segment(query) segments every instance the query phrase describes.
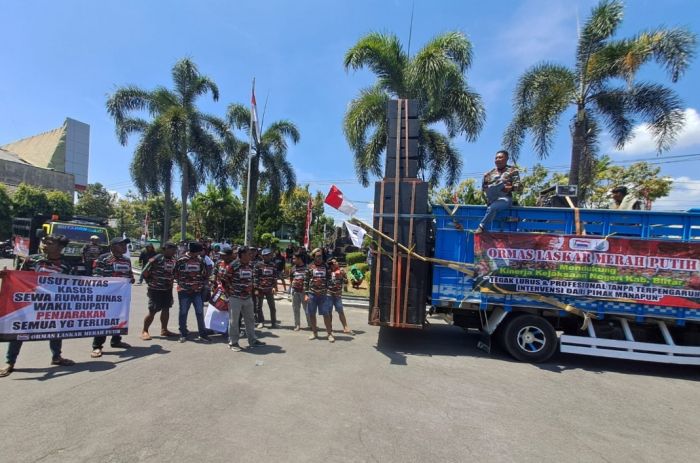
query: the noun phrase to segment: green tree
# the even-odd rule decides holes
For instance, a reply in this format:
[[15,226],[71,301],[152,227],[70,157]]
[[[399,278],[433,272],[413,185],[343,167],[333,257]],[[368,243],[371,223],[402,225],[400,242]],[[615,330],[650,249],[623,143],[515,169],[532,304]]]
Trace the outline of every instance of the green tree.
[[523,186],[523,190],[521,194],[516,194],[516,199],[519,206],[537,206],[540,192],[551,186],[552,179],[548,170],[540,164],[536,164],[530,169],[521,168],[521,182]]
[[[300,139],[300,132],[294,123],[288,120],[280,120],[273,123],[258,136],[253,128],[252,158],[250,160],[250,186],[248,224],[249,230],[248,239],[252,241],[257,217],[256,212],[258,192],[261,185],[265,185],[272,201],[278,203],[282,194],[289,194],[296,186],[296,176],[293,168],[286,158],[288,149],[288,142],[297,143]],[[248,155],[250,148],[249,143],[240,142],[227,144],[234,151],[230,153],[228,172],[235,184],[245,185],[245,190],[247,195],[248,163]],[[233,128],[241,130],[247,134],[251,133],[251,110],[245,106],[240,104],[230,104],[227,111],[227,118],[229,125]],[[264,170],[260,170],[261,164]]]
[[675,83],[687,69],[694,54],[696,36],[688,30],[680,28],[670,29],[659,28],[642,32],[631,38],[612,39],[623,19],[623,3],[617,0],[603,0],[593,9],[580,34],[573,68],[550,63],[537,64],[520,78],[514,94],[515,114],[503,137],[504,145],[516,158],[528,132],[532,135],[535,151],[542,158],[548,156],[559,119],[568,108],[573,107],[571,160],[569,178],[571,184],[578,185],[590,182],[593,164],[597,154],[599,137],[602,129],[607,129],[618,148],[622,148],[631,138],[634,125],[637,119],[648,123],[656,142],[658,153],[669,149],[683,123],[682,103],[674,91],[660,84],[634,81],[641,66],[653,60],[668,72],[671,81]]
[[274,201],[270,194],[266,192],[262,192],[258,197],[256,207],[256,221],[254,237],[254,242],[259,242],[263,241],[263,234],[280,231],[283,223],[279,201]]
[[283,223],[292,239],[302,243],[304,238],[308,199],[309,200],[311,195],[308,189],[308,184],[303,187],[297,187],[289,194],[284,196],[281,200],[281,212]]
[[113,203],[113,195],[108,192],[101,183],[96,183],[92,184],[88,184],[86,188],[83,192],[78,193],[78,202],[75,208],[77,214],[86,216],[107,218],[113,216],[115,211]]
[[0,239],[7,239],[11,235],[13,211],[13,202],[7,190],[4,185],[0,184]]
[[69,218],[73,216],[74,212],[74,207],[73,198],[71,194],[64,192],[52,190],[46,193],[46,197],[51,214],[55,214],[62,218]]
[[[130,168],[132,178],[139,192],[144,195],[164,193],[165,203],[163,240],[167,240],[170,230],[171,186],[175,171],[179,172],[181,183],[181,235],[186,235],[187,216],[187,201],[207,178],[212,178],[220,182],[224,180],[224,149],[236,144],[222,119],[200,112],[196,105],[197,97],[210,93],[214,101],[218,101],[219,91],[213,80],[201,74],[195,64],[190,59],[182,59],[175,64],[172,70],[174,90],[159,87],[150,91],[133,86],[119,88],[107,99],[107,111],[114,120],[118,139],[122,145],[126,145],[130,134],[139,134],[140,138]],[[145,111],[152,118],[148,121],[139,116]]]
[[[465,73],[472,63],[472,44],[464,34],[457,32],[448,32],[436,36],[414,55],[410,57],[394,34],[371,33],[363,37],[345,53],[344,64],[346,70],[367,68],[377,76],[377,82],[373,86],[363,89],[358,97],[352,100],[344,118],[344,132],[349,145],[353,152],[357,177],[363,186],[368,186],[370,175],[381,177],[381,156],[387,145],[387,102],[392,98],[405,98],[417,100],[419,105],[420,130],[418,148],[419,168],[429,173],[430,184],[435,187],[444,174],[448,186],[453,186],[459,177],[462,165],[460,154],[451,141],[455,136],[464,135],[469,142],[475,140],[484,125],[485,113],[481,97],[467,85]],[[434,124],[443,124],[447,131],[446,135],[434,128]]]
[[12,198],[13,202],[13,212],[16,217],[32,217],[35,215],[50,215],[52,211],[49,204],[46,193],[43,189],[23,183],[21,183],[15,191]]
[[192,214],[199,222],[201,235],[210,236],[218,240],[225,238],[238,237],[242,235],[244,216],[244,209],[242,201],[228,188],[219,188],[212,184],[208,184],[205,192],[196,194],[192,201]]
[[431,190],[431,202],[434,204],[455,204],[453,203],[471,205],[481,205],[485,204],[485,198],[480,188],[475,179],[470,178],[464,180],[453,189],[445,187],[438,190]]

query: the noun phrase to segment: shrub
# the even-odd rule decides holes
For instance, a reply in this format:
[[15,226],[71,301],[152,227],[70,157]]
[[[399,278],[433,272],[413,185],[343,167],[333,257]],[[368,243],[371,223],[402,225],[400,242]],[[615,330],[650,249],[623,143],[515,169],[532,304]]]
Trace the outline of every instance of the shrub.
[[355,264],[355,267],[360,270],[363,274],[367,272],[369,269],[369,265],[366,263],[357,263],[359,264]]
[[347,254],[346,253],[345,260],[346,258],[346,263],[349,267],[350,266],[357,263],[362,263],[366,261],[366,257],[364,253],[360,252],[352,252]]

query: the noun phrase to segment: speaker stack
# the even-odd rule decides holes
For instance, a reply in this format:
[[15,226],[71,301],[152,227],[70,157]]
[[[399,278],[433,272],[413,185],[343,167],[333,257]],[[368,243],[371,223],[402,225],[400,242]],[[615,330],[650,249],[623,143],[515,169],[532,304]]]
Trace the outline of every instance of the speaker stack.
[[[387,109],[388,124],[385,175],[383,180],[375,183],[373,227],[402,245],[420,255],[427,255],[429,231],[432,222],[428,207],[428,184],[418,178],[418,138],[420,130],[417,101],[401,99],[389,101]],[[392,241],[378,237],[378,245],[372,267],[372,279],[370,283],[370,324],[406,328],[422,328],[425,320],[425,309],[429,285],[429,265],[404,251]]]

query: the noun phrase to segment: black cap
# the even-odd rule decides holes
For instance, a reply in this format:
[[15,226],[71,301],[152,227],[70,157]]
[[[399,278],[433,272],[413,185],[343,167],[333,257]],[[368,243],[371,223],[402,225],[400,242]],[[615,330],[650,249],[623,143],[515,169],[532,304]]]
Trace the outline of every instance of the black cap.
[[124,244],[128,244],[131,242],[129,238],[120,237],[116,237],[111,240],[110,241],[110,245],[114,245],[124,243]]
[[612,193],[622,193],[623,195],[627,195],[628,191],[627,187],[623,186],[618,186],[612,189]]
[[200,243],[196,242],[190,242],[188,246],[188,248],[189,252],[193,253],[197,252],[201,252],[203,250],[203,246]]
[[178,246],[174,243],[169,241],[163,244],[163,249],[177,249]]

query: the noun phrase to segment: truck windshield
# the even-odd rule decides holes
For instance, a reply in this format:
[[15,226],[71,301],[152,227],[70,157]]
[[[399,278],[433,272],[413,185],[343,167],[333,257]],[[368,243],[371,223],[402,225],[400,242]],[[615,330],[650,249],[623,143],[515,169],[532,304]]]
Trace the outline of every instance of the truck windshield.
[[64,235],[72,242],[90,242],[90,236],[95,235],[99,237],[99,242],[106,245],[107,241],[106,229],[94,226],[79,224],[54,223],[52,227],[52,233]]

